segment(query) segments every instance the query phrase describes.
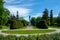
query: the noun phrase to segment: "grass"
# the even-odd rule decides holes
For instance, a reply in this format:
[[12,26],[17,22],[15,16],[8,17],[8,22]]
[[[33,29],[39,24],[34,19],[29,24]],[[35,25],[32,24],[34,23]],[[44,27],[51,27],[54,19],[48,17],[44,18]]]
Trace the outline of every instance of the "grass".
[[[8,26],[2,26],[2,29],[7,29],[11,27]],[[24,29],[28,26],[23,26],[25,27],[21,27],[20,29]]]
[[19,29],[24,29],[28,27],[26,26],[22,27]]
[[33,29],[39,29],[35,26],[33,26]]
[[47,26],[50,28],[59,28],[60,30],[60,25],[59,27],[57,26]]
[[11,34],[36,34],[43,33],[54,32],[56,30],[9,30],[5,31],[1,31],[4,33]]
[[8,26],[2,26],[2,29],[8,29],[10,27]]

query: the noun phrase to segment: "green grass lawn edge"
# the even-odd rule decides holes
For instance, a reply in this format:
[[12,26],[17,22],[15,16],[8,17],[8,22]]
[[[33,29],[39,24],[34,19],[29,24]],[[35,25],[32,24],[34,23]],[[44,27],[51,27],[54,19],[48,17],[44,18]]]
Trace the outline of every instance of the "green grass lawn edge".
[[45,33],[54,32],[56,30],[9,30],[5,31],[1,31],[4,33],[11,34],[36,34]]

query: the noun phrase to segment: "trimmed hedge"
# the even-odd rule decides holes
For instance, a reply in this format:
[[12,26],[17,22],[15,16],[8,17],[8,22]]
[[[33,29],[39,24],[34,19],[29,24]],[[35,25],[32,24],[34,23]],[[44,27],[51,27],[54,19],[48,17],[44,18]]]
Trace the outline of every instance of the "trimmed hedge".
[[19,21],[13,20],[11,20],[10,27],[10,29],[18,29],[22,27],[23,27],[23,23]]
[[60,33],[55,33],[57,34],[47,34],[34,36],[31,35],[27,36],[22,36],[18,37],[10,35],[6,36],[0,35],[0,40],[60,40]]
[[44,21],[39,21],[36,25],[37,28],[46,29],[48,29],[48,26],[46,22]]

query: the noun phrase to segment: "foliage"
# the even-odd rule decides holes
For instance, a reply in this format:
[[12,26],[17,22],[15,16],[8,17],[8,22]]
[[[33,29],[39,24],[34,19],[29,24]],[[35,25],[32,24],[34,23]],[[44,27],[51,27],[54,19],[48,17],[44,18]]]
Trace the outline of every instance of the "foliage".
[[2,16],[3,24],[6,24],[8,20],[10,15],[10,11],[8,9],[4,8],[4,14]]
[[47,25],[46,21],[41,21],[37,23],[36,26],[37,27],[43,29],[48,29],[48,25]]
[[25,26],[29,25],[29,22],[22,17],[20,17],[21,24],[22,22],[24,27]]
[[41,17],[37,17],[36,20],[36,22],[38,22],[42,20],[42,18]]
[[10,29],[17,29],[24,26],[23,25],[22,23],[15,20],[11,20]]
[[35,17],[32,17],[31,20],[31,25],[36,26],[36,21]]
[[0,35],[0,40],[60,40],[60,33],[56,33],[54,34],[50,34],[38,35],[35,36],[35,35],[23,36],[18,37],[10,35],[4,37],[3,35]]
[[4,40],[16,40],[16,36],[9,35],[7,36],[6,36]]
[[4,36],[2,35],[0,35],[0,40],[3,40],[4,38]]
[[57,26],[57,17],[53,17],[53,25],[56,26]]
[[50,13],[50,24],[52,27],[53,23],[53,12],[52,11],[54,10],[51,10]]
[[20,35],[19,40],[26,40],[29,39],[25,36],[21,36]]
[[60,26],[60,12],[57,18],[57,26]]
[[48,9],[45,9],[43,12],[42,20],[45,20],[47,23],[48,25],[48,17],[49,19],[48,14]]
[[8,17],[10,13],[8,9],[4,8],[4,1],[2,0],[0,0],[0,25],[3,25],[7,22],[8,18]]
[[4,9],[3,5],[3,3],[4,5],[3,0],[0,0],[0,25],[2,25],[2,21],[3,23],[2,18],[2,17]]

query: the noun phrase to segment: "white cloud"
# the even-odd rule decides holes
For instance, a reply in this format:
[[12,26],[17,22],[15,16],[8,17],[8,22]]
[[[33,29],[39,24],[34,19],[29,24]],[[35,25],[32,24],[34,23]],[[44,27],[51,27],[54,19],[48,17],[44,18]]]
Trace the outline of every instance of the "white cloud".
[[22,4],[18,6],[26,7],[36,5],[38,3],[30,3],[28,4]]
[[9,11],[10,9],[11,14],[12,14],[16,15],[17,13],[16,14],[17,10],[19,12],[19,16],[28,16],[31,11],[31,9],[24,8],[12,6],[8,6],[6,7]]
[[36,15],[32,15],[32,17],[37,17],[40,16],[41,18],[43,13],[37,13]]
[[6,2],[11,2],[15,0],[13,0],[3,0]]

